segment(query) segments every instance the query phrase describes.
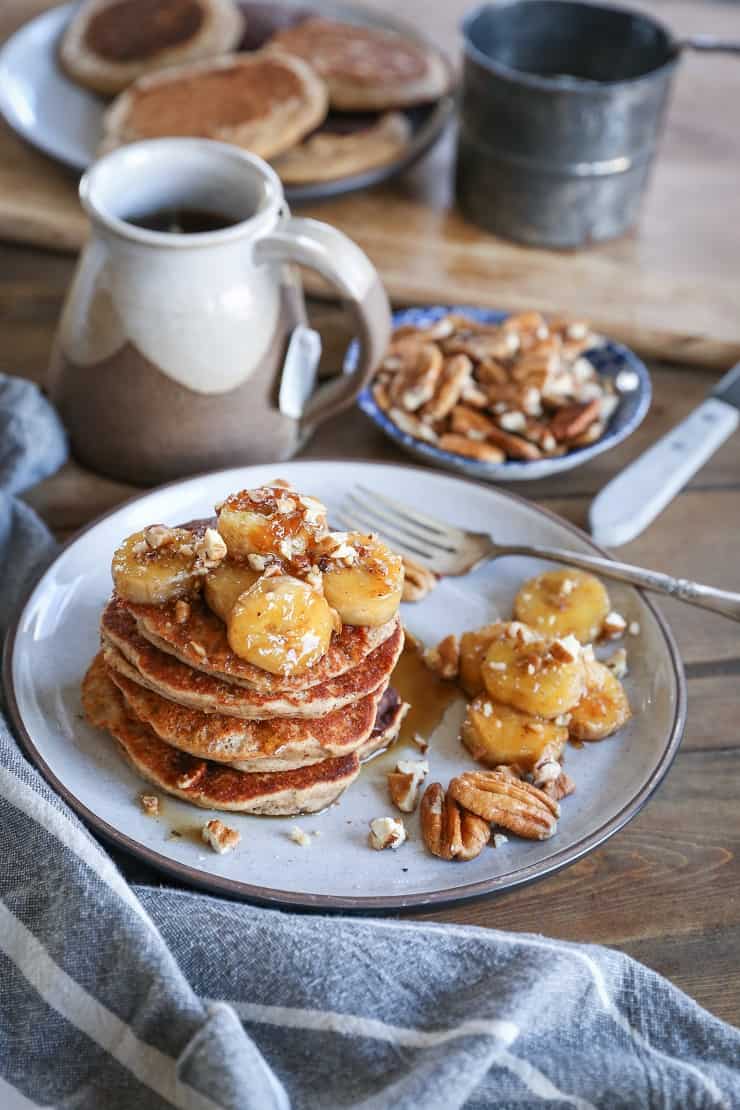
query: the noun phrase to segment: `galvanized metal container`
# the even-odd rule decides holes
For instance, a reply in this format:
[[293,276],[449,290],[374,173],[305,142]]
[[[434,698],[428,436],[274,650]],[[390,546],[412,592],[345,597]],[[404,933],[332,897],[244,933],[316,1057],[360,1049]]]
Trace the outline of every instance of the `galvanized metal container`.
[[621,235],[634,223],[654,158],[681,46],[659,22],[626,9],[596,6],[565,0],[515,0],[476,8],[464,21],[465,53],[456,179],[458,203],[466,215],[492,232],[529,244],[551,247],[573,247]]

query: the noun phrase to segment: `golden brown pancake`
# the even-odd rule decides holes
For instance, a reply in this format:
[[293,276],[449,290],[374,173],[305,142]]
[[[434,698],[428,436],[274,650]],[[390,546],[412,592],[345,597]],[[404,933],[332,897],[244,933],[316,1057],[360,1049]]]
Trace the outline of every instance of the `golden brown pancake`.
[[273,157],[288,149],[319,125],[328,111],[328,95],[324,82],[306,62],[298,58],[271,49],[251,54],[225,55],[208,61],[186,64],[142,77],[119,96],[105,115],[102,149],[108,150],[137,140],[170,136],[211,138],[247,149],[265,158]]
[[242,37],[245,25],[243,16],[234,0],[86,0],[75,12],[62,37],[59,55],[63,68],[74,81],[97,92],[109,95],[118,93],[144,74],[169,66],[216,56],[234,49]]
[[228,682],[194,669],[155,647],[138,633],[134,618],[124,607],[115,605],[106,607],[101,622],[101,633],[106,660],[111,667],[172,701],[206,712],[217,712],[246,719],[284,717],[317,718],[355,702],[386,684],[402,651],[403,635],[400,623],[396,623],[395,631],[352,670],[304,690],[278,694],[266,693]]
[[111,733],[136,771],[159,789],[203,808],[260,814],[283,815],[315,812],[332,803],[359,773],[359,759],[356,753],[323,761],[295,770],[267,773],[246,773],[209,761],[195,758],[164,743],[147,727],[127,713],[122,695],[110,678],[102,654],[97,654],[83,681],[83,706],[89,722]]
[[330,124],[325,125],[273,161],[273,165],[284,184],[293,185],[333,180],[385,165],[399,156],[408,144],[412,131],[409,121],[401,112],[388,112],[350,130],[337,130]]
[[181,661],[196,669],[223,679],[268,693],[280,693],[305,689],[342,674],[360,664],[375,648],[392,634],[397,624],[397,618],[377,628],[357,627],[344,624],[340,633],[332,635],[329,649],[314,666],[303,672],[290,676],[273,674],[237,656],[229,646],[224,622],[212,612],[204,602],[196,599],[190,603],[190,615],[184,623],[176,622],[173,604],[161,606],[136,604],[113,597],[108,607],[121,607],[128,610],[136,620],[139,633],[161,650],[173,654]]
[[336,22],[319,18],[311,18],[278,32],[270,41],[270,48],[276,46],[308,61],[327,83],[332,108],[347,111],[379,110],[409,106],[433,100],[446,92],[450,84],[449,67],[436,52],[398,34],[372,27]]
[[110,676],[122,694],[129,713],[150,728],[163,741],[195,756],[224,763],[248,760],[258,762],[261,758],[294,762],[298,765],[348,753],[358,749],[369,739],[374,728],[378,705],[384,692],[382,688],[350,705],[320,718],[276,718],[269,720],[246,720],[217,713],[205,713],[170,701],[113,669]]

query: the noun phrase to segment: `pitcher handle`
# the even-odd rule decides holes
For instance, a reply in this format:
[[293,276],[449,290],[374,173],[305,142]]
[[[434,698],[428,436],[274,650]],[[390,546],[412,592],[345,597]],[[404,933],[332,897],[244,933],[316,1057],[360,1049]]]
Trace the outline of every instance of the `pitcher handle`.
[[377,272],[365,254],[350,238],[331,226],[316,220],[303,218],[288,218],[278,230],[259,239],[254,248],[255,263],[296,263],[317,271],[335,287],[353,317],[359,342],[359,355],[355,368],[349,373],[342,373],[317,389],[308,401],[300,419],[301,431],[306,431],[348,407],[367,383],[386,351],[391,334],[391,316],[387,296]]

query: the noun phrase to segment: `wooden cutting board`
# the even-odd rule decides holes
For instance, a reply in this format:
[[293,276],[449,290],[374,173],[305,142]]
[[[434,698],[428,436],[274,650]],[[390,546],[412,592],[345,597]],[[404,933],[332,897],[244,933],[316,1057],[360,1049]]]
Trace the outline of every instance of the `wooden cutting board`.
[[[364,248],[379,269],[392,298],[400,303],[465,302],[513,309],[536,306],[545,310],[589,315],[599,329],[634,346],[644,354],[725,369],[740,359],[740,135],[736,109],[740,101],[740,57],[686,53],[679,68],[667,129],[638,228],[620,240],[575,252],[550,252],[523,248],[496,238],[468,223],[455,211],[451,184],[455,137],[449,134],[426,160],[395,183],[374,190],[302,208],[300,213],[326,220],[348,233]],[[86,237],[86,223],[77,202],[75,176],[25,145],[0,122],[0,237],[75,252]],[[658,16],[677,34],[710,33],[740,40],[740,4],[654,0],[638,5]],[[429,5],[423,0],[406,0],[404,18],[425,28],[449,54],[458,51],[457,24],[470,0],[449,0],[443,5]],[[5,0],[0,11],[0,39],[49,4],[49,0]],[[391,0],[374,0],[372,7],[391,7]]]

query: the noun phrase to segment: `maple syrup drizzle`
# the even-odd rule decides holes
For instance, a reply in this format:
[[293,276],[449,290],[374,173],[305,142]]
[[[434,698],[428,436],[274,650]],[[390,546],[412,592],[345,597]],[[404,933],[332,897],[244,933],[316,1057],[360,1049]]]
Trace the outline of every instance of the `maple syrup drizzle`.
[[408,644],[404,648],[390,681],[403,701],[408,702],[411,707],[401,727],[399,741],[410,741],[416,733],[428,740],[441,721],[449,705],[463,696],[455,682],[441,679],[425,665],[416,649]]

